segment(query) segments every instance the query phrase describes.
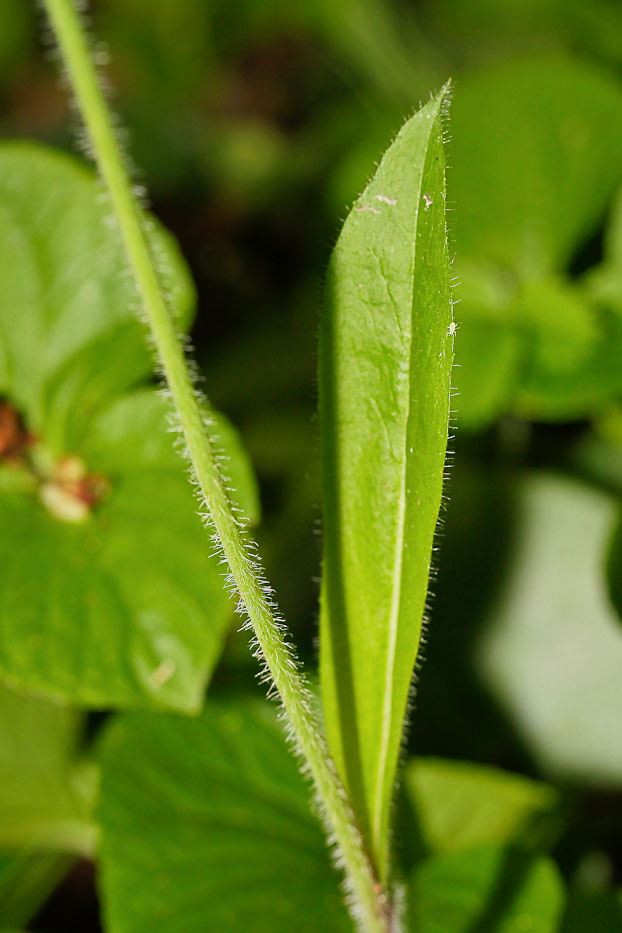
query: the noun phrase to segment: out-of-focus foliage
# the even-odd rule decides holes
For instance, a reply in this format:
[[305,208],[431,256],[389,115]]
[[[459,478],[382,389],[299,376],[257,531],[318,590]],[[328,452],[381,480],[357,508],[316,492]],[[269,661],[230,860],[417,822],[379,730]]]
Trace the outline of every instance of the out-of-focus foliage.
[[0,930],[5,933],[16,924],[28,922],[67,873],[73,861],[72,857],[58,852],[39,852],[28,854],[0,855]]
[[509,410],[526,417],[556,420],[584,417],[597,412],[622,390],[622,375],[616,362],[622,355],[622,314],[605,300],[601,304],[587,282],[569,280],[568,271],[576,253],[602,222],[622,174],[622,135],[619,131],[622,95],[615,81],[591,68],[568,59],[537,58],[483,69],[459,83],[453,107],[449,194],[456,211],[456,266],[462,300],[456,311],[463,337],[457,351],[460,425],[473,428],[485,426]]
[[596,893],[576,895],[569,900],[560,933],[589,933],[594,930],[616,931],[622,925],[622,893]]
[[92,850],[95,836],[90,814],[94,790],[94,774],[88,763],[79,760],[79,745],[84,718],[75,710],[50,704],[34,698],[22,696],[3,688],[0,694],[0,724],[3,742],[0,752],[0,851],[32,847],[42,850],[89,854]]
[[521,483],[520,518],[514,555],[481,647],[481,661],[488,681],[510,712],[543,768],[549,773],[616,786],[622,784],[622,679],[617,676],[622,664],[622,630],[607,599],[603,563],[615,513],[613,500],[606,494],[578,486],[575,482],[547,476],[534,476]]
[[[448,176],[457,285],[456,464],[448,490],[431,617],[408,746],[419,755],[484,762],[507,771],[554,782],[565,805],[534,820],[496,793],[499,836],[471,839],[481,850],[430,850],[449,819],[451,799],[468,799],[466,789],[427,791],[398,827],[398,851],[424,905],[446,910],[447,923],[477,930],[501,901],[548,919],[551,931],[616,933],[621,924],[622,806],[619,749],[619,652],[622,573],[619,497],[622,492],[622,258],[621,138],[622,6],[614,0],[420,0],[310,0],[289,4],[251,0],[101,0],[94,4],[94,27],[110,46],[116,107],[130,131],[130,151],[148,179],[156,212],[179,240],[197,283],[200,305],[192,334],[213,400],[239,426],[259,475],[265,517],[259,540],[283,608],[308,659],[313,657],[317,612],[319,490],[315,371],[316,330],[323,269],[346,208],[364,187],[372,167],[407,115],[451,74],[455,85]],[[0,2],[0,132],[69,147],[67,112],[57,77],[37,46],[37,15],[26,0]],[[210,690],[246,690],[255,675],[244,637],[233,634]],[[512,891],[494,889],[500,865],[524,866]],[[26,925],[28,916],[0,912],[0,926]],[[465,894],[447,905],[448,878]],[[42,870],[39,899],[47,897],[51,877]],[[118,735],[136,726],[133,719],[111,725]],[[570,891],[564,908],[559,870]]]
[[441,855],[421,862],[414,871],[409,890],[409,929],[423,933],[467,933],[474,930],[490,933],[515,933],[526,929],[539,933],[549,933],[556,929],[562,915],[564,900],[563,883],[553,861],[546,857],[531,856],[523,852],[489,846]]
[[[165,706],[189,710],[200,708],[206,681],[220,653],[233,611],[203,528],[181,463],[166,432],[168,406],[153,388],[141,388],[152,367],[142,328],[131,306],[136,300],[120,247],[111,234],[95,179],[70,160],[35,146],[5,146],[0,153],[0,265],[3,287],[0,303],[0,389],[2,428],[0,459],[0,556],[6,575],[0,599],[0,672],[12,685],[91,706]],[[192,313],[193,293],[188,273],[170,237],[157,227],[152,238],[154,252],[162,258],[180,328],[185,328]],[[256,518],[254,479],[235,431],[222,418],[216,427],[246,514]]]
[[488,844],[533,846],[535,842],[542,840],[553,826],[551,818],[559,806],[558,794],[551,786],[518,775],[480,765],[443,759],[416,758],[408,763],[404,775],[405,789],[412,807],[423,850],[429,853],[440,853],[466,849]]
[[124,717],[112,725],[104,740],[102,751],[101,846],[102,881],[108,930],[112,933],[140,933],[155,929],[175,933],[182,919],[188,933],[210,930],[284,933],[293,928],[305,933],[319,929],[337,933],[351,928],[340,896],[337,872],[332,867],[319,822],[309,810],[308,791],[271,710],[266,704],[229,700],[225,704],[211,703],[199,719],[147,714]]

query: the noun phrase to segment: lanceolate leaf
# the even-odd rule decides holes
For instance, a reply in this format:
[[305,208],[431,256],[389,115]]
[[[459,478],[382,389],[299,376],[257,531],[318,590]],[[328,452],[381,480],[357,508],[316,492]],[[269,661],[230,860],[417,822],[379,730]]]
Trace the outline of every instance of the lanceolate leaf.
[[413,668],[417,653],[428,584],[432,544],[441,498],[447,436],[453,339],[446,230],[442,112],[447,92],[445,88],[404,126],[349,216],[334,251],[329,270],[320,346],[320,405],[323,451],[324,518],[324,559],[321,623],[321,674],[326,721],[330,746],[382,875],[385,871],[388,814]]

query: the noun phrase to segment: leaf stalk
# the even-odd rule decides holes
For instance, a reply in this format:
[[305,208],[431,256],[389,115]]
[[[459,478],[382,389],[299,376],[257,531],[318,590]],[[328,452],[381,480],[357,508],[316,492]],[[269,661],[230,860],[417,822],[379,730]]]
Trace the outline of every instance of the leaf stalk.
[[282,620],[278,617],[243,521],[234,512],[208,429],[210,407],[205,399],[198,399],[181,342],[178,337],[158,267],[151,250],[142,210],[136,199],[78,12],[72,0],[43,0],[65,64],[68,77],[92,145],[94,159],[105,184],[155,348],[175,408],[194,479],[216,535],[270,675],[278,691],[295,740],[313,779],[329,833],[336,843],[340,862],[344,867],[351,911],[361,928],[369,933],[386,933],[397,928],[388,898],[378,881],[376,871],[366,851],[350,802],[330,757],[307,684],[287,640]]

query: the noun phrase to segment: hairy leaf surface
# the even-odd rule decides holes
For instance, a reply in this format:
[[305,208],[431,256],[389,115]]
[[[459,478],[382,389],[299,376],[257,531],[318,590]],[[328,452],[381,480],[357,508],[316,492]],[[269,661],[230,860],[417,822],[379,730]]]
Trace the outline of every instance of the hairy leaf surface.
[[339,891],[339,878],[333,868],[318,822],[309,809],[309,790],[299,773],[271,707],[267,703],[211,700],[201,718],[189,719],[170,715],[132,714],[116,721],[105,738],[102,751],[102,787],[100,813],[102,829],[101,864],[106,929],[113,933],[178,933],[205,933],[208,929],[225,933],[286,933],[345,932],[351,928]]
[[320,410],[323,451],[324,547],[321,624],[321,676],[326,723],[331,750],[351,794],[358,817],[382,874],[385,868],[388,814],[413,668],[418,648],[428,583],[433,538],[440,506],[447,439],[450,379],[453,351],[445,211],[445,180],[442,129],[445,88],[405,125],[348,217],[330,262],[320,343]]

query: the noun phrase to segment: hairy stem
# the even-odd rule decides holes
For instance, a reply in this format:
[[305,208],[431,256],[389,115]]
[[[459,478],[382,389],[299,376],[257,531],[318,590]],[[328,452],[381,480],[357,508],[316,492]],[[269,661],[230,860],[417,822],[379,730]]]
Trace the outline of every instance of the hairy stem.
[[92,146],[94,157],[110,197],[115,216],[156,349],[173,400],[195,478],[268,669],[274,681],[301,752],[312,775],[330,833],[335,837],[345,869],[355,916],[368,933],[384,933],[392,927],[391,910],[363,844],[348,799],[328,753],[305,681],[284,636],[283,625],[276,617],[256,558],[251,556],[245,526],[234,514],[206,427],[205,401],[202,408],[194,389],[183,348],[177,336],[164,289],[146,237],[141,208],[135,198],[83,30],[73,0],[44,0]]

